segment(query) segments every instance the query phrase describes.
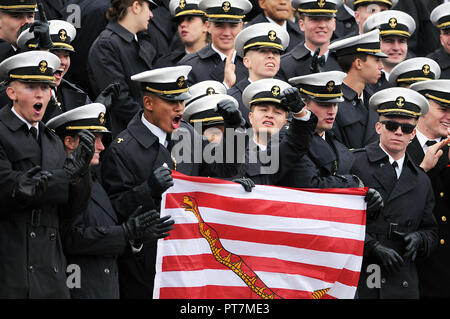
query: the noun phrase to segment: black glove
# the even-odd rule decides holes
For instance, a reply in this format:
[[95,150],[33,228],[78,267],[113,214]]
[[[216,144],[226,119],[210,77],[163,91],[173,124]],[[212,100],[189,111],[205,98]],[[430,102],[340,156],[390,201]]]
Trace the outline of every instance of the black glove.
[[298,89],[294,87],[289,87],[291,88],[287,88],[281,93],[280,98],[280,103],[288,108],[290,112],[294,113],[299,113],[303,108],[305,104],[304,103],[301,97],[301,93]]
[[166,237],[169,235],[168,232],[173,229],[172,225],[174,224],[174,220],[169,220],[172,216],[166,216],[162,218],[159,218],[159,213],[155,210],[143,212],[143,207],[139,206],[126,222],[122,224],[122,228],[123,228],[126,239],[130,241],[152,239],[157,239]]
[[127,240],[132,241],[143,238],[145,236],[147,228],[149,227],[152,221],[156,220],[158,216],[154,210],[145,212],[143,212],[143,207],[139,206],[122,226],[125,236]]
[[392,232],[398,237],[403,239],[406,245],[405,249],[406,251],[402,257],[407,258],[411,257],[411,260],[414,261],[417,255],[417,251],[422,247],[423,243],[423,239],[419,232],[413,232],[408,234],[400,232],[394,231],[396,232]]
[[82,130],[78,133],[79,139],[79,144],[77,148],[66,158],[63,168],[68,175],[71,182],[75,182],[77,178],[84,175],[89,171],[89,167],[90,163],[95,151],[95,137],[92,133],[87,130]]
[[375,256],[381,263],[384,268],[390,274],[396,271],[400,271],[401,267],[404,263],[403,259],[396,251],[392,249],[382,245],[382,244],[378,242],[373,246],[372,252]]
[[244,187],[245,191],[250,192],[253,190],[251,189],[255,187],[255,183],[251,179],[243,177],[244,178],[240,178],[232,180],[232,182],[238,183],[242,185]]
[[119,82],[115,82],[110,84],[100,92],[95,101],[95,103],[99,103],[103,104],[106,108],[107,112],[111,109],[111,107],[114,103],[115,99],[120,95],[120,86]]
[[52,175],[50,172],[41,170],[41,167],[35,166],[17,178],[17,181],[12,193],[12,197],[20,203],[21,205],[26,206],[40,199],[47,189],[48,184],[48,180]]
[[365,197],[365,201],[367,202],[367,214],[368,218],[373,219],[375,219],[380,211],[384,206],[384,202],[382,197],[380,193],[376,190],[372,188],[369,188],[367,193]]
[[215,111],[220,114],[223,118],[225,123],[234,128],[243,127],[245,127],[246,122],[241,113],[239,109],[235,107],[235,105],[232,101],[228,100],[223,100],[218,102]]
[[174,183],[171,175],[171,171],[168,167],[163,166],[156,168],[148,179],[147,182],[151,190],[151,194],[153,198],[158,198],[169,188],[174,185]]
[[168,220],[172,217],[169,215],[162,218],[159,218],[160,214],[154,210],[153,209],[154,214],[158,217],[153,221],[151,222],[149,226],[146,230],[145,232],[144,239],[160,239],[169,236],[169,232],[175,228],[173,226],[174,222],[173,220]]
[[43,50],[47,50],[53,48],[53,43],[50,36],[49,29],[49,23],[43,21],[37,20],[31,24],[29,31],[34,33],[34,36],[37,41],[37,49]]

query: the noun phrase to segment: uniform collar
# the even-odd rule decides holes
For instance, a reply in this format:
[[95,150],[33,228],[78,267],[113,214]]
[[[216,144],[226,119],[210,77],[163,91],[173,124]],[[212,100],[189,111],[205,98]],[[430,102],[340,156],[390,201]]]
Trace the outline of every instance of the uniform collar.
[[305,41],[303,41],[298,44],[294,48],[291,52],[291,55],[297,60],[301,59],[311,52],[306,48],[305,43]]
[[[217,49],[215,48],[213,44],[211,44],[211,49],[217,53],[220,57],[223,62],[227,56],[228,55],[226,55]],[[235,61],[237,51],[235,49],[233,55],[232,60],[233,64]]]
[[116,22],[111,22],[105,27],[108,29],[112,31],[118,35],[127,42],[131,43],[135,38],[135,34],[132,33],[118,23]]
[[[27,125],[28,130],[31,130],[29,129],[33,126],[30,123],[25,120],[22,116],[18,114],[14,108],[15,107],[11,107],[11,110],[14,115],[17,116],[17,117],[19,120]],[[37,124],[38,125],[34,126],[36,128],[38,136],[39,134],[39,125]]]
[[435,139],[431,139],[427,137],[416,128],[416,136],[419,143],[421,147],[424,151],[424,153],[425,153],[428,147],[426,144],[427,141],[432,140],[437,141],[435,142],[440,142],[441,140],[441,138],[440,137]]
[[146,118],[145,120],[144,113],[142,113],[141,120],[144,125],[158,138],[160,144],[164,146],[167,146],[167,133],[160,128],[149,122],[148,122]]

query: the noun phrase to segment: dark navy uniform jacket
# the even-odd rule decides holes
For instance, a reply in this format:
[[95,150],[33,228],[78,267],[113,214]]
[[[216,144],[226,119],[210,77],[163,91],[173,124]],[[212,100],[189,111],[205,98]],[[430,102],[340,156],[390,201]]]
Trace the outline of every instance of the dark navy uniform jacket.
[[406,154],[401,174],[398,180],[394,168],[390,165],[388,155],[380,148],[378,141],[354,152],[355,158],[352,173],[360,177],[365,186],[376,189],[383,196],[384,207],[375,220],[367,220],[365,245],[362,265],[357,293],[359,298],[379,298],[383,299],[398,298],[419,298],[419,282],[415,263],[410,258],[405,259],[400,271],[389,274],[381,267],[381,288],[369,288],[366,281],[371,272],[367,273],[367,266],[373,264],[380,264],[371,251],[376,240],[385,246],[395,250],[401,257],[405,252],[405,244],[402,238],[390,237],[389,228],[391,223],[397,224],[397,231],[405,233],[419,232],[424,242],[423,246],[418,252],[418,256],[424,257],[429,256],[437,243],[437,224],[433,215],[434,201],[433,190],[429,179],[422,169],[412,162],[408,154]]
[[359,34],[358,24],[353,16],[349,14],[349,12],[342,5],[336,14],[336,28],[333,34],[332,41],[343,38],[354,36]]
[[338,103],[338,111],[333,128],[333,132],[338,140],[350,149],[355,148],[361,148],[370,143],[378,140],[379,138],[375,130],[375,125],[378,120],[378,114],[373,110],[368,107],[368,103],[370,95],[365,89],[363,92],[363,96],[364,100],[362,104],[355,91],[343,83],[341,87],[343,92],[344,102]]
[[[306,75],[311,73],[310,68],[312,57],[311,53],[305,46],[305,42],[303,41],[295,46],[293,50],[281,56],[280,69],[276,77],[282,80],[287,82],[290,78],[298,76]],[[336,70],[340,71],[341,69],[333,55],[329,54],[324,66],[323,71],[329,71]]]
[[[60,232],[60,217],[70,218],[82,212],[87,206],[91,189],[89,174],[84,175],[77,184],[71,184],[63,167],[66,155],[60,138],[43,124],[39,122],[39,141],[35,140],[29,132],[27,125],[14,114],[9,107],[3,107],[0,111],[0,201],[2,206],[0,217],[0,298],[13,298],[17,299],[34,298],[69,298],[69,291],[66,284],[66,259],[63,252]],[[34,203],[27,205],[20,203],[12,197],[12,192],[19,177],[34,166],[39,166],[53,174],[49,179],[47,189],[42,198]]]
[[[225,63],[217,52],[212,49],[211,44],[209,44],[199,51],[195,53],[186,55],[177,65],[191,65],[192,69],[188,76],[188,82],[192,85],[207,80],[214,80],[222,83],[224,80],[224,73]],[[244,65],[241,58],[237,54],[234,62],[235,64],[236,83],[243,79],[248,78],[248,70]]]
[[14,55],[16,52],[12,46],[11,45],[11,44],[0,38],[0,63],[6,59]]
[[120,85],[120,92],[119,96],[110,110],[111,123],[113,136],[125,129],[128,123],[136,113],[140,111],[142,107],[142,96],[140,82],[132,81],[130,76],[152,69],[153,61],[156,55],[156,51],[147,39],[142,36],[137,43],[134,35],[117,23],[109,23],[93,44],[89,53],[88,69],[91,86],[94,96],[97,96],[105,87],[114,82],[118,81]]
[[[252,179],[255,184],[260,185],[278,185],[286,172],[284,159],[281,155],[291,152],[291,158],[297,161],[302,161],[303,156],[307,153],[311,146],[314,131],[317,124],[317,117],[312,114],[311,118],[307,121],[293,119],[287,122],[276,135],[272,136],[265,151],[261,150],[256,144],[253,139],[249,141],[245,156],[245,163],[240,167],[239,174],[235,178],[240,178],[244,177]],[[277,143],[272,144],[273,140]]]
[[70,292],[73,299],[117,299],[120,297],[119,290],[119,275],[117,259],[125,250],[127,243],[122,226],[119,223],[118,218],[112,206],[108,196],[96,177],[94,175],[91,195],[87,209],[81,214],[72,219],[66,220],[63,224],[63,240],[64,250],[67,257],[68,264],[75,264],[79,266],[81,271],[81,287],[77,288],[72,288]]
[[[420,295],[432,298],[446,298],[450,297],[450,292],[445,288],[450,281],[450,275],[448,272],[450,265],[450,226],[447,219],[450,215],[450,201],[449,197],[450,191],[450,170],[448,158],[449,147],[445,145],[442,156],[439,159],[435,167],[427,172],[432,184],[435,200],[434,216],[438,224],[438,235],[439,243],[437,248],[428,259],[420,259],[417,264],[419,273],[420,289]],[[418,165],[421,163],[424,157],[424,152],[416,136],[408,146],[407,151],[413,161]]]
[[295,151],[294,143],[299,143],[293,134],[287,134],[287,138],[291,139],[291,143],[285,151],[281,154],[280,177],[277,182],[277,185],[282,186],[300,188],[336,188],[357,187],[358,185],[355,179],[349,173],[354,161],[353,154],[343,145],[337,141],[331,132],[325,132],[326,140],[314,133],[312,136],[311,143],[307,153],[300,160]]
[[243,105],[242,98],[242,94],[245,89],[250,83],[251,82],[247,79],[249,78],[245,78],[235,84],[234,86],[227,90],[227,94],[233,97],[238,101],[239,105],[239,109],[247,123],[247,126],[250,127],[249,116],[249,114],[250,110],[246,107]]
[[432,59],[438,63],[441,69],[441,74],[440,79],[450,79],[450,54],[446,52],[444,48],[442,47],[426,56]]
[[[141,204],[145,210],[152,209],[158,209],[158,200],[152,197],[152,191],[147,181],[155,169],[166,163],[169,167],[187,175],[194,176],[228,177],[235,176],[238,172],[239,164],[215,163],[208,164],[194,159],[195,150],[203,151],[208,144],[207,140],[195,132],[192,126],[184,122],[179,129],[183,135],[178,141],[171,139],[167,148],[161,145],[158,139],[141,121],[142,112],[138,112],[130,122],[127,128],[118,135],[106,151],[102,164],[102,176],[103,184],[119,217],[119,221],[123,222]],[[153,282],[155,271],[156,249],[156,241],[149,241],[144,243],[141,253],[124,255],[119,261],[120,272],[121,298],[151,298],[153,291]],[[189,144],[185,147],[191,152],[187,155],[190,160],[180,161],[174,161],[168,149],[176,148],[187,140]],[[200,142],[200,147],[194,146],[194,142]]]

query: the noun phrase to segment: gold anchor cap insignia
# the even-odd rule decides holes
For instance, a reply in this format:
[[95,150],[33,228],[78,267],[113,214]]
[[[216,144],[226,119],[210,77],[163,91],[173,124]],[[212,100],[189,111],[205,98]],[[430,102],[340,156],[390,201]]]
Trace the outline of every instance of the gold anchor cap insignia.
[[396,101],[396,105],[400,108],[402,108],[404,106],[405,102],[405,98],[401,96],[397,97]]
[[331,80],[332,81],[327,82],[326,87],[329,92],[332,92],[334,90],[335,86],[335,82]]
[[177,80],[178,87],[180,87],[180,88],[184,86],[185,81],[185,77],[184,76],[180,76]]
[[182,9],[184,9],[186,5],[186,1],[184,0],[180,0],[179,3],[179,7]]
[[98,120],[99,118],[99,123],[102,124],[104,124],[105,120],[105,113],[101,112],[99,115]]
[[67,37],[67,31],[63,29],[61,29],[58,33],[59,37],[62,41],[66,41]]
[[268,34],[268,36],[271,41],[275,41],[277,36],[276,32],[274,30],[270,30]]
[[317,2],[319,7],[322,8],[325,6],[326,2],[325,0],[318,0]]
[[424,75],[428,75],[430,72],[430,66],[427,64],[425,64],[424,66],[423,64],[422,71],[424,74]]
[[271,90],[272,95],[275,97],[277,97],[280,93],[280,87],[278,86],[273,86]]
[[389,19],[389,26],[394,29],[397,25],[397,19],[394,17],[393,17]]
[[39,70],[42,72],[40,73],[45,73],[47,71],[48,65],[47,61],[44,60],[40,62],[39,65]]
[[225,13],[226,13],[230,11],[231,7],[231,6],[230,2],[226,1],[224,3],[223,1],[222,8]]
[[207,87],[206,93],[207,95],[211,95],[215,94],[215,89],[211,87],[209,87],[208,89]]

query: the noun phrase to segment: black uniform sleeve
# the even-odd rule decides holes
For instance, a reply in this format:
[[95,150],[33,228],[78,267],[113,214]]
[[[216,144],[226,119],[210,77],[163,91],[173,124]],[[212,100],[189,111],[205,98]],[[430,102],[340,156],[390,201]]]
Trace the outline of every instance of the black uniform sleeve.
[[90,79],[91,86],[96,97],[106,86],[114,82],[119,82],[120,86],[120,93],[116,102],[112,105],[111,112],[114,112],[123,122],[124,127],[141,108],[141,105],[132,98],[124,75],[126,73],[123,69],[120,58],[117,56],[116,51],[110,42],[101,39],[95,43],[95,47],[92,48],[89,54],[89,58],[88,63],[91,70]]
[[157,205],[151,195],[151,190],[146,180],[143,182],[137,183],[135,178],[141,178],[134,175],[127,164],[127,156],[112,144],[105,154],[105,157],[102,163],[103,181],[103,185],[110,198],[112,204],[121,222],[127,220],[130,214],[134,212],[138,205],[142,205],[145,210],[156,209]]
[[121,225],[113,226],[93,226],[87,225],[84,221],[84,214],[88,214],[89,210],[71,219],[66,219],[62,224],[62,229],[61,231],[65,253],[71,255],[86,255],[117,256],[122,254],[127,244],[122,227]]

